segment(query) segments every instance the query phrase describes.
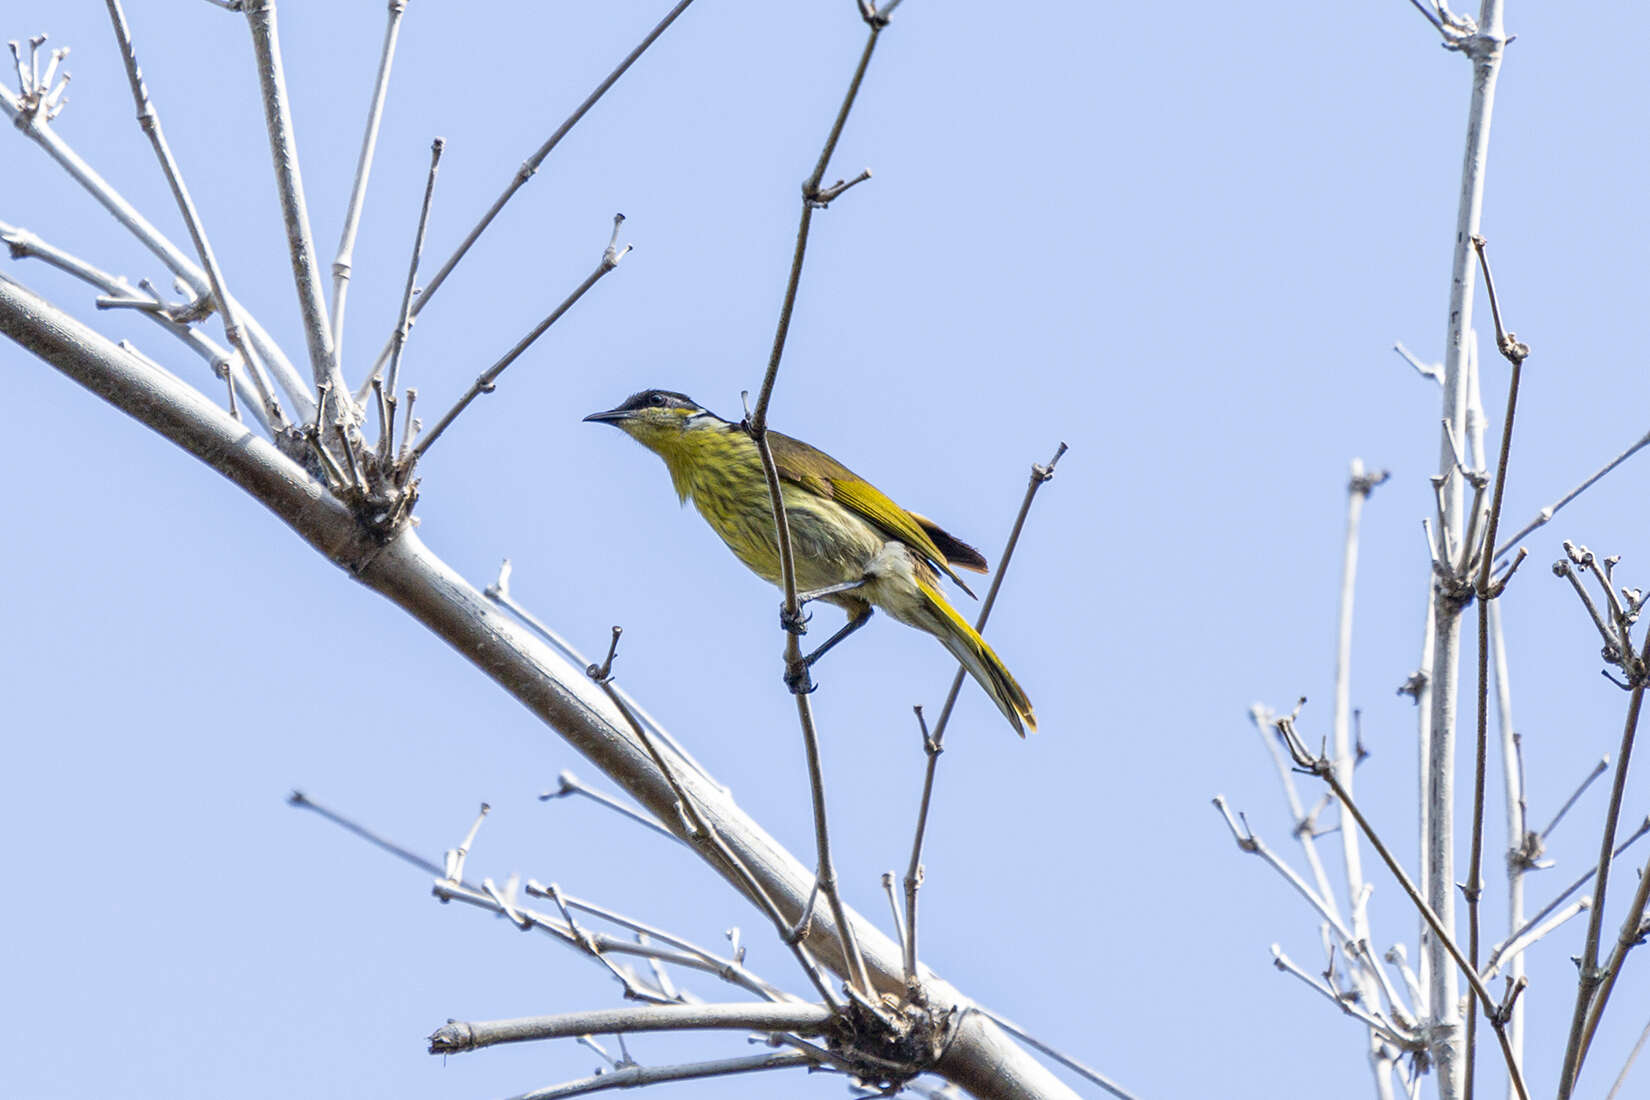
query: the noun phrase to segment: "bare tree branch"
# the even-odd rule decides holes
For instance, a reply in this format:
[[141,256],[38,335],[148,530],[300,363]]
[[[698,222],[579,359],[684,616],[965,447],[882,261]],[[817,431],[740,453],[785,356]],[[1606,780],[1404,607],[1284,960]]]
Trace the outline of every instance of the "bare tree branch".
[[[385,35],[349,200],[332,269],[334,279],[330,323],[332,344],[341,364],[346,300],[352,269],[354,247],[372,166],[402,19],[409,0],[391,0],[386,6],[387,15]],[[392,383],[390,390],[392,397],[396,390]]]
[[[492,605],[404,528],[387,542],[363,527],[346,507],[275,448],[256,437],[191,388],[131,357],[98,333],[52,307],[11,280],[0,275],[0,332],[72,379],[188,451],[250,493],[304,539],[357,580],[408,611],[518,699],[661,820],[673,822],[675,795],[613,703],[543,642]],[[976,1012],[961,1013],[972,1003],[951,985],[925,972],[924,995],[932,1004],[959,1010],[954,1035],[929,1069],[986,1100],[1035,1095],[1053,1100],[1076,1100],[1071,1090]],[[763,831],[720,789],[689,771],[677,777],[763,888],[800,913],[815,877]],[[903,976],[901,951],[874,926],[850,912],[867,965],[885,988],[900,988]],[[833,928],[812,928],[807,941],[835,971],[845,970]],[[726,867],[711,865],[743,890]]]
[[[664,32],[689,5],[693,0],[679,0],[628,55],[609,73],[574,111],[520,167],[502,193],[424,287],[412,310],[415,319],[429,303],[454,269],[517,191],[536,174],[546,158],[588,112],[631,66]],[[356,396],[357,402],[362,400],[390,354],[392,345],[385,343]]]
[[757,1003],[737,1004],[636,1006],[486,1022],[449,1021],[430,1036],[429,1051],[433,1054],[455,1054],[498,1044],[597,1034],[706,1029],[766,1032],[792,1032],[802,1036],[826,1035],[837,1022],[836,1013],[822,1005]]

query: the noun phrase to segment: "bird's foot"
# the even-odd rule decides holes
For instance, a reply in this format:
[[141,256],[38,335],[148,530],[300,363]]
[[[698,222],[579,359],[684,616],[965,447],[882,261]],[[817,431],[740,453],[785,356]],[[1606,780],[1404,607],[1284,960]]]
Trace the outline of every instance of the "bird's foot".
[[810,673],[810,661],[802,660],[792,664],[788,664],[784,676],[784,682],[792,694],[811,694],[816,690],[818,685],[812,681]]
[[811,613],[804,613],[799,609],[793,613],[782,605],[780,613],[780,625],[788,634],[801,635],[807,632],[807,623],[812,617]]

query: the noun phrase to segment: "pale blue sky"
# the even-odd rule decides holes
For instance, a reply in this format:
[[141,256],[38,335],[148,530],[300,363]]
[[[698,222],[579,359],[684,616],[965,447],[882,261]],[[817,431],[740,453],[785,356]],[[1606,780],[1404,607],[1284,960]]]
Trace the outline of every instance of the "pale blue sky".
[[[974,687],[966,688],[942,765],[922,902],[924,958],[970,994],[1148,1097],[1366,1095],[1362,1029],[1270,966],[1270,943],[1320,969],[1317,923],[1274,875],[1235,848],[1208,801],[1218,791],[1293,858],[1276,782],[1245,709],[1310,695],[1304,730],[1326,731],[1346,463],[1356,455],[1395,474],[1367,509],[1353,688],[1373,757],[1358,773],[1369,811],[1413,860],[1414,711],[1394,690],[1417,662],[1438,400],[1389,348],[1440,355],[1469,71],[1404,0],[1321,6],[912,3],[884,35],[832,175],[876,174],[819,216],[772,417],[996,558],[1031,464],[1072,446],[1032,518],[988,635],[1036,704],[1042,732],[1020,744]],[[222,479],[6,343],[0,466],[9,471],[0,678],[9,704],[1,822],[11,849],[0,1031],[13,1039],[5,1092],[20,1097],[353,1095],[483,1100],[589,1073],[594,1056],[566,1042],[431,1059],[422,1038],[448,1017],[495,1018],[618,1004],[616,985],[589,961],[474,912],[433,903],[423,877],[282,801],[295,786],[436,858],[492,803],[470,867],[500,879],[517,870],[715,945],[737,923],[762,974],[804,988],[761,920],[696,862],[586,803],[537,803],[561,769],[600,776],[444,645],[331,567]],[[436,412],[589,271],[619,210],[636,250],[449,432],[422,467],[421,536],[478,586],[511,556],[517,596],[587,650],[626,626],[619,676],[792,850],[809,859],[811,832],[800,742],[778,671],[777,594],[749,575],[674,497],[658,460],[581,417],[647,385],[679,389],[729,416],[760,381],[794,235],[797,195],[863,40],[849,0],[784,5],[700,0],[566,141],[442,291],[413,334],[402,376]],[[1642,40],[1650,13],[1512,4],[1484,224],[1512,326],[1532,343],[1506,505],[1515,526],[1646,429],[1643,75],[1598,45]],[[432,136],[447,138],[427,255],[443,258],[517,167],[667,5],[411,2],[351,288],[344,371],[356,380],[393,323]],[[235,292],[299,359],[302,348],[244,21],[202,3],[136,3],[129,17],[152,93]],[[1623,697],[1597,675],[1597,637],[1549,565],[1565,536],[1622,556],[1626,583],[1650,584],[1643,466],[1629,466],[1541,532],[1505,606],[1536,823],[1618,738]],[[879,874],[904,862],[922,762],[910,704],[937,707],[951,671],[940,646],[881,617],[819,668],[819,706],[845,891],[861,912],[885,916]],[[280,18],[310,207],[324,263],[335,247],[381,32],[383,3],[285,4]],[[58,130],[180,243],[187,242],[134,115],[102,5],[91,0],[6,0],[0,40],[49,31],[75,77]],[[161,270],[32,146],[10,129],[0,136],[0,216],[134,280]],[[1529,1074],[1549,1091],[1572,996],[1578,923],[1532,955]],[[217,394],[199,364],[134,315],[96,314],[85,290],[33,263],[4,270]],[[1636,959],[1594,1051],[1586,1082],[1600,1094],[1645,1022],[1646,961]],[[1596,844],[1602,783],[1555,837],[1560,867],[1531,881],[1532,908],[1579,872]],[[841,1079],[795,1077],[671,1087],[681,1096],[841,1095]],[[1368,857],[1377,948],[1415,939],[1415,917]],[[680,1040],[637,1040],[646,1063],[706,1052]],[[1623,813],[1635,823],[1650,806],[1642,768]],[[1486,403],[1500,409],[1505,370],[1486,368]],[[1489,867],[1504,845],[1494,787]]]

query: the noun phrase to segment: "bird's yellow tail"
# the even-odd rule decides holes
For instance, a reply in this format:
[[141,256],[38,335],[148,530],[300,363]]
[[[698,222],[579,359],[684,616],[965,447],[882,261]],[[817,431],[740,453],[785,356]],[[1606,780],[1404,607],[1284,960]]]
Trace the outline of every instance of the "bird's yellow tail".
[[1027,729],[1036,731],[1035,714],[1027,696],[1002,662],[979,634],[925,577],[916,581],[925,603],[920,625],[939,639],[993,700],[1020,736],[1024,737]]

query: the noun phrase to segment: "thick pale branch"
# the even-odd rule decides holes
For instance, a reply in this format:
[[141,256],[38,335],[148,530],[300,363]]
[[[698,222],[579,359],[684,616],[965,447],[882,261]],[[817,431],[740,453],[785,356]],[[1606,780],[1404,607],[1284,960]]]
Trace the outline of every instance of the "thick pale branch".
[[[204,296],[211,292],[211,282],[204,271],[132,206],[117,190],[71,148],[41,116],[28,111],[4,86],[0,86],[0,112],[8,115],[19,130],[31,139],[141,244],[153,254],[197,296]],[[245,321],[249,341],[291,403],[295,419],[301,422],[312,418],[316,407],[314,395],[283,352],[256,320],[231,296],[231,310]]]
[[[101,335],[55,309],[8,278],[0,277],[0,332],[80,384],[183,448],[247,491],[326,557],[418,619],[533,712],[662,821],[673,821],[675,796],[612,704],[585,676],[485,598],[406,531],[384,544],[360,526],[346,508],[292,462],[194,390],[134,359]],[[1041,1097],[1050,1100],[1074,1100],[1074,1093],[975,1011],[961,1017],[955,1036],[932,1070],[982,1098]],[[814,877],[716,786],[685,770],[681,779],[761,883],[795,913],[802,912]],[[848,912],[878,988],[894,991],[904,988],[901,951],[870,922]],[[817,919],[807,941],[836,972],[844,973],[834,927]],[[952,986],[924,972],[924,994],[934,1005],[965,1007],[971,1003]]]

